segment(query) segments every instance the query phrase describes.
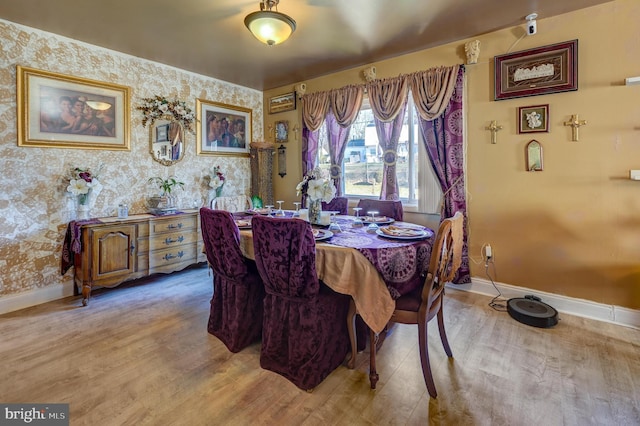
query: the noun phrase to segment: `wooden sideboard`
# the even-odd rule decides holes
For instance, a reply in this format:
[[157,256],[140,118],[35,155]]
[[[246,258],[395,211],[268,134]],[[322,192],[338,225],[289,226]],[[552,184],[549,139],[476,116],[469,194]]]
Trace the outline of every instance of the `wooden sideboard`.
[[108,218],[99,218],[100,223],[84,224],[81,228],[81,252],[74,255],[75,272],[74,277],[76,288],[83,294],[83,305],[87,304],[93,287],[114,287],[124,282],[157,273],[169,273],[183,269],[193,264],[206,261],[201,234],[199,214],[197,210],[187,210],[179,214],[162,216],[155,216],[147,214],[133,215],[126,219]]

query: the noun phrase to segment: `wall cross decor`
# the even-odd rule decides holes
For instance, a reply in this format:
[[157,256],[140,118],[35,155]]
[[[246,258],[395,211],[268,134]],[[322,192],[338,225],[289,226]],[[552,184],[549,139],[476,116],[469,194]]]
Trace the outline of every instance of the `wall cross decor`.
[[572,115],[570,120],[564,123],[565,126],[571,126],[572,128],[572,141],[579,141],[579,128],[587,124],[587,120],[579,120],[578,115],[579,114],[575,114],[573,115]]
[[503,125],[497,125],[497,121],[496,120],[492,120],[489,126],[485,127],[485,129],[491,131],[491,143],[496,145],[497,141],[497,132],[503,129]]

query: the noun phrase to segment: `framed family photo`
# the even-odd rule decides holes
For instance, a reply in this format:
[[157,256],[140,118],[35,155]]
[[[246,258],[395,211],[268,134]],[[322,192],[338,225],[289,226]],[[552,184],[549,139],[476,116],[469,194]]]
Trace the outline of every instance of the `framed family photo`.
[[569,41],[522,51],[501,55],[494,57],[495,79],[495,100],[500,100],[578,90],[578,40]]
[[252,109],[213,102],[202,99],[196,99],[196,113],[199,123],[196,130],[197,150],[197,155],[222,155],[249,156],[252,131]]
[[549,130],[549,104],[540,105],[521,107],[518,108],[518,133],[521,134],[525,133],[548,132]]
[[130,150],[130,88],[125,86],[59,74],[25,67],[17,66],[17,102],[18,146],[120,150]]

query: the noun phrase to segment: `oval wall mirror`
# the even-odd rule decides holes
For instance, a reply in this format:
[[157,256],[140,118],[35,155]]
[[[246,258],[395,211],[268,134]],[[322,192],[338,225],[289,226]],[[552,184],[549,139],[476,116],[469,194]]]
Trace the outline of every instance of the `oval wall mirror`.
[[170,116],[164,116],[159,119],[156,119],[154,123],[150,128],[150,152],[154,160],[164,165],[170,166],[178,162],[183,158],[185,150],[185,141],[184,143],[185,131],[181,122],[175,120]]

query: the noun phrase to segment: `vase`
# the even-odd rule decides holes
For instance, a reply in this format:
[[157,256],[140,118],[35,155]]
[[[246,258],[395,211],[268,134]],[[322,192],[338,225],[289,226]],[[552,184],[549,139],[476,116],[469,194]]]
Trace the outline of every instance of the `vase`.
[[309,222],[312,224],[321,224],[322,203],[322,199],[313,199],[309,198],[308,202],[308,206]]
[[221,186],[215,189],[216,198],[217,198],[221,197],[222,193],[222,192],[224,185],[221,185]]
[[90,207],[89,203],[91,191],[89,189],[89,192],[85,194],[78,194],[76,201],[76,220],[86,220],[90,219]]

